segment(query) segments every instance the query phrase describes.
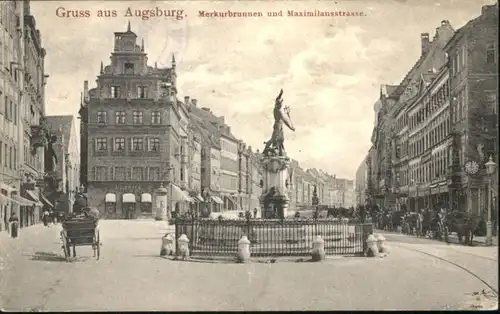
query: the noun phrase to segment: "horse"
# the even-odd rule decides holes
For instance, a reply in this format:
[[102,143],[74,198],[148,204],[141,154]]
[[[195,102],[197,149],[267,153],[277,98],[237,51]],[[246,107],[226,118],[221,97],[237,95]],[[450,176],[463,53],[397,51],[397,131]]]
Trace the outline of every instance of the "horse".
[[456,232],[458,237],[459,242],[468,245],[472,245],[472,241],[475,234],[479,231],[478,229],[481,218],[479,215],[473,213],[454,210],[445,215],[445,219],[444,223],[445,227],[445,239],[448,243],[448,235],[453,232]]

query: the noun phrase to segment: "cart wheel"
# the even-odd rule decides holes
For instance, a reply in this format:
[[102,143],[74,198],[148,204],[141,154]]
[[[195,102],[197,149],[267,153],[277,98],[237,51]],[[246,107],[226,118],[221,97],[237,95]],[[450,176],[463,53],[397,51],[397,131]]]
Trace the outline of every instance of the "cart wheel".
[[97,260],[99,260],[100,256],[100,249],[101,245],[100,240],[100,235],[98,232],[97,236],[97,240],[96,244],[97,250]]
[[66,262],[68,262],[70,261],[69,248],[68,241],[66,237],[64,230],[61,234],[62,247],[64,254]]

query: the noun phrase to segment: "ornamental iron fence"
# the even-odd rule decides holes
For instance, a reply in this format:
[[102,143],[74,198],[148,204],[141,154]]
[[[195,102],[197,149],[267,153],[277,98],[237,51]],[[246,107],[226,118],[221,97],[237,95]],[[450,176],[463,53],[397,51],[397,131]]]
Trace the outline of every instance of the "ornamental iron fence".
[[177,218],[175,222],[175,235],[177,240],[184,233],[189,239],[190,256],[234,256],[238,249],[238,242],[244,234],[251,241],[250,250],[252,256],[305,256],[310,255],[314,239],[319,235],[324,239],[326,255],[362,255],[366,248],[366,239],[373,231],[372,224],[357,223],[353,221],[326,219],[287,219],[283,220],[277,219],[235,219]]

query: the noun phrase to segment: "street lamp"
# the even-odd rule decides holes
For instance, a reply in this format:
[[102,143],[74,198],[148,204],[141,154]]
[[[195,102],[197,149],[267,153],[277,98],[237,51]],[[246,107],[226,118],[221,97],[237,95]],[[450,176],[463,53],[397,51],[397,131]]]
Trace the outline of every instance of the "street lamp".
[[419,205],[418,207],[419,199],[419,189],[418,182],[416,182],[413,178],[411,181],[414,186],[415,186],[416,192],[416,199],[414,204],[414,208],[415,212],[419,212]]
[[492,178],[495,172],[496,168],[496,163],[493,161],[492,156],[490,156],[488,162],[485,164],[488,177],[488,211],[487,224],[486,243],[487,247],[492,245],[492,230],[491,211],[492,203],[491,196],[491,192]]

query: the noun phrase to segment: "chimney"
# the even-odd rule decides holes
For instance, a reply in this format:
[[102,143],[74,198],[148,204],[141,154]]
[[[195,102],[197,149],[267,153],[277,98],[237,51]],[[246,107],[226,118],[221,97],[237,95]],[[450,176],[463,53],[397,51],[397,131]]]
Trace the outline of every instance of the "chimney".
[[192,99],[191,102],[191,103],[195,108],[197,105],[197,99]]
[[488,10],[493,7],[495,6],[493,5],[484,5],[483,7],[482,5],[481,11],[481,15],[487,14]]
[[83,94],[84,98],[84,102],[88,102],[89,98],[89,93],[88,82],[86,79],[84,82],[84,89]]
[[190,104],[189,103],[190,96],[189,98],[189,96],[185,96],[184,99],[185,106],[186,105]]
[[429,33],[421,33],[421,54],[423,55],[427,53],[429,51],[430,43],[429,37]]

